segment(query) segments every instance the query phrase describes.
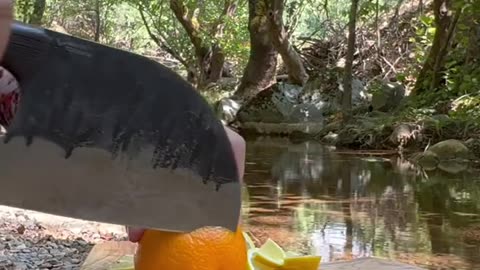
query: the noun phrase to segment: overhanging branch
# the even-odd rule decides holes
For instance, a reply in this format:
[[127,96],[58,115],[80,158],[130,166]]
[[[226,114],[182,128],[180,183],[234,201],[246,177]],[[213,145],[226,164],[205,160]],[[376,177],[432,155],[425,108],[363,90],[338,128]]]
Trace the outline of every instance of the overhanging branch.
[[173,49],[169,46],[167,45],[166,41],[164,41],[160,39],[152,32],[143,10],[143,7],[139,5],[139,11],[143,22],[148,34],[153,41],[160,47],[175,58],[176,59],[183,65],[188,69],[189,67],[188,62],[182,57]]

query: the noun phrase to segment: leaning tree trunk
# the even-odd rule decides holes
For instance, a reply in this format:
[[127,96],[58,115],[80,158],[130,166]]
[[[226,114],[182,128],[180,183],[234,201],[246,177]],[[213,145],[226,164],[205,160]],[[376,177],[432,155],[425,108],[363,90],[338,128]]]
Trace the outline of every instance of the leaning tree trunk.
[[[170,8],[187,33],[194,49],[197,63],[195,71],[191,71],[190,75],[197,77],[189,79],[192,81],[196,81],[199,88],[211,83],[218,81],[221,77],[225,63],[225,56],[222,47],[217,43],[210,44],[201,37],[201,29],[202,25],[198,24],[199,19],[187,8],[183,0],[170,0]],[[224,8],[222,12],[211,28],[210,35],[220,39],[222,37],[226,18],[233,16],[236,10],[236,5],[234,0],[224,0]]]
[[249,0],[249,18],[248,27],[250,35],[250,55],[240,84],[235,94],[236,97],[243,98],[248,98],[270,86],[275,82],[276,69],[277,65],[277,51],[274,46],[270,37],[266,11],[269,0]]
[[29,24],[41,26],[43,18],[45,12],[46,4],[46,0],[35,0],[33,8],[32,16],[31,14],[29,21]]
[[419,94],[427,91],[436,89],[439,86],[441,78],[440,73],[443,72],[443,64],[451,36],[451,31],[453,31],[452,24],[452,12],[450,9],[451,4],[451,0],[434,0],[433,5],[436,29],[431,49],[423,66],[419,74],[414,88],[411,94]]
[[210,48],[206,46],[204,40],[202,40],[199,29],[200,25],[193,22],[194,19],[197,20],[193,15],[188,12],[193,12],[187,8],[183,0],[170,0],[170,7],[176,17],[185,30],[193,46],[195,53],[197,63],[196,67],[197,71],[190,71],[197,74],[190,74],[198,78],[191,79],[191,81],[196,81],[201,86],[205,80],[206,82],[207,74],[207,67],[209,63],[211,52]]
[[216,82],[222,77],[223,70],[225,63],[225,55],[222,49],[218,44],[214,44],[212,47],[212,54],[210,62],[210,66],[208,74],[207,83]]
[[344,120],[348,120],[351,114],[352,108],[352,91],[353,63],[355,47],[356,31],[356,20],[359,0],[351,0],[351,8],[349,17],[349,28],[348,43],[346,60],[344,72],[343,86],[342,103],[342,108]]
[[268,16],[269,18],[270,35],[274,46],[281,56],[287,70],[290,82],[297,85],[304,86],[309,77],[306,71],[299,55],[290,44],[288,34],[285,29],[283,21],[284,1],[282,0],[273,0]]

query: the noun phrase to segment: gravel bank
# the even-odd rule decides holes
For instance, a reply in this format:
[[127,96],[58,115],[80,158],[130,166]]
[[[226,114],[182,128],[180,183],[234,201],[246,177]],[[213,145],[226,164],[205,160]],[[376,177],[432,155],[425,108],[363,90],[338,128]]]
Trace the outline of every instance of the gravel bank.
[[45,214],[38,212],[0,206],[0,270],[48,269],[80,269],[81,264],[95,243],[107,240],[126,240],[126,234],[123,226],[80,220]]

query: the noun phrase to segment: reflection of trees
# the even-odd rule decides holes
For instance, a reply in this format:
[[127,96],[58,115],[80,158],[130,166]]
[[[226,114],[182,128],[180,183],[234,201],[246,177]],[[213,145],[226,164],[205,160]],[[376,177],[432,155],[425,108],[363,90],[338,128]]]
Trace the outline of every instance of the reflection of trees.
[[[351,171],[347,170],[343,170],[339,180],[342,184],[342,197],[345,201],[341,206],[343,211],[345,227],[345,236],[346,238],[344,250],[345,255],[350,256],[353,250],[353,221],[351,215],[351,204],[350,200],[351,196]],[[348,161],[346,161],[345,165],[348,165]],[[349,165],[345,167],[350,167]]]
[[[303,235],[314,234],[313,242],[315,251],[323,256],[326,261],[334,259],[330,255],[334,249],[334,257],[340,257],[350,253],[354,255],[401,256],[408,254],[452,253],[462,257],[472,257],[472,247],[467,248],[459,239],[458,230],[478,216],[461,215],[457,213],[479,213],[480,205],[480,186],[469,173],[455,177],[438,173],[428,175],[427,180],[410,164],[398,159],[392,161],[372,158],[360,158],[335,154],[314,143],[299,145],[287,146],[283,142],[279,148],[262,143],[248,149],[246,180],[250,187],[250,195],[256,206],[275,211],[256,215],[291,216],[294,223],[292,229]],[[343,236],[342,243],[338,242],[338,234]]]
[[469,213],[480,213],[479,209],[480,197],[480,185],[472,176],[467,173],[455,176],[439,171],[435,171],[428,174],[428,180],[422,179],[418,179],[416,187],[416,199],[418,203],[420,211],[435,213],[435,215],[429,216],[426,220],[431,241],[431,248],[433,253],[440,254],[453,252],[461,256],[465,254],[469,254],[471,248],[466,247],[455,233],[457,231],[461,232],[464,227],[479,218],[468,214]]

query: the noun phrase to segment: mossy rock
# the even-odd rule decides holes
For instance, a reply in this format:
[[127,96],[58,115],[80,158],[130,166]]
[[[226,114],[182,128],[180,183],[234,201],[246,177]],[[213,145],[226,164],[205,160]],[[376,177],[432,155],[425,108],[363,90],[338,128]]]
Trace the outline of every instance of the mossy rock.
[[446,172],[454,174],[464,171],[468,168],[468,163],[472,157],[472,155],[467,147],[461,141],[450,139],[438,143],[429,148],[427,151],[412,156],[411,160],[419,165],[426,170],[432,170],[439,169]]
[[422,167],[423,169],[428,170],[435,170],[440,162],[440,161],[438,157],[435,153],[430,151],[427,151],[423,153],[419,153],[412,158],[412,162],[413,161]]
[[472,155],[466,145],[462,142],[458,140],[452,139],[442,141],[430,147],[426,152],[431,152],[435,153],[440,161],[455,160],[469,160],[472,156]]

